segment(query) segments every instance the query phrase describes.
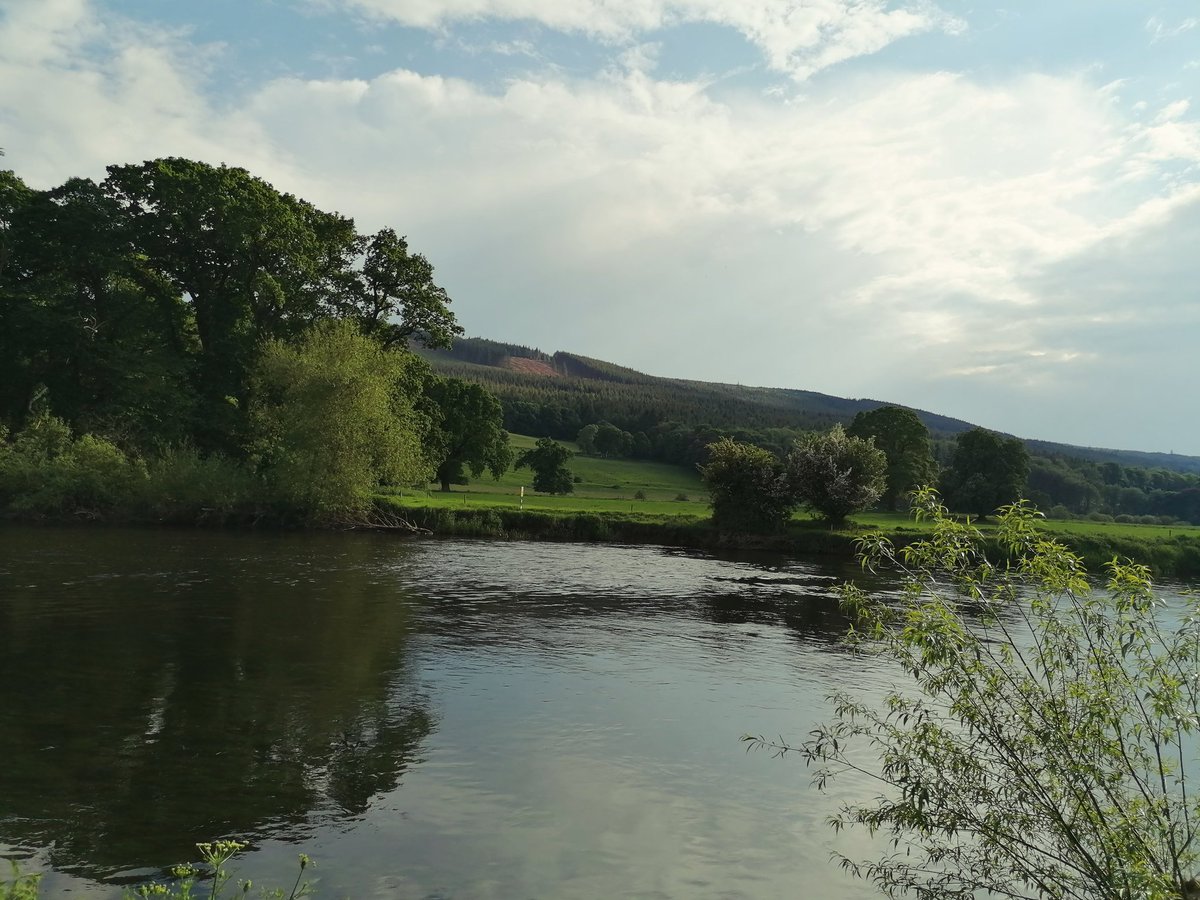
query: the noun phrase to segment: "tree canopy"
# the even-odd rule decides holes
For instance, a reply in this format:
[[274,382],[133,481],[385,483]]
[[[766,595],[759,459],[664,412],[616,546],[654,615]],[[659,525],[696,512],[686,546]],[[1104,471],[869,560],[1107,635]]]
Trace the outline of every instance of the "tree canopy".
[[497,480],[510,467],[513,457],[508,435],[502,426],[502,413],[499,402],[480,385],[453,378],[434,378],[425,391],[435,405],[435,420],[430,449],[436,470],[435,476],[443,491],[450,491],[450,484],[466,484],[465,468],[477,478],[486,468]]
[[549,438],[540,438],[534,448],[524,450],[516,459],[515,468],[529,467],[533,472],[533,489],[544,493],[559,494],[570,493],[574,491],[573,475],[564,463],[574,455],[568,448]]
[[203,448],[243,455],[251,370],[267,342],[297,340],[320,322],[349,319],[387,348],[402,350],[411,342],[443,347],[460,331],[448,307],[449,297],[433,280],[433,266],[390,229],[360,236],[350,218],[320,209],[239,168],[173,157],[110,167],[104,180],[73,179],[46,191],[31,190],[11,173],[0,173],[0,416],[19,429],[35,396],[46,393],[51,410],[76,430],[98,430],[144,449],[190,440]]
[[1014,501],[1023,495],[1029,471],[1029,455],[1023,443],[1015,438],[1007,438],[982,428],[975,428],[958,435],[950,467],[943,474],[942,485],[949,506],[957,511],[986,515],[1004,505]]
[[879,504],[887,510],[895,510],[909,493],[921,486],[937,482],[937,467],[933,457],[929,431],[913,410],[892,406],[883,406],[874,410],[857,413],[847,430],[848,435],[864,439],[870,438],[886,457],[885,485]]

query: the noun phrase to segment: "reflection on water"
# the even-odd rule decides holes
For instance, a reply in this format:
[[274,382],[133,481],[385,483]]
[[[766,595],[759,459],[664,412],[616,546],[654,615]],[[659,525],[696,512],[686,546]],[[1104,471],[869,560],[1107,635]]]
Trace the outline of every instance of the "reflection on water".
[[824,712],[824,695],[846,685],[872,691],[883,676],[837,643],[845,627],[832,596],[838,572],[776,558],[731,560],[658,548],[473,542],[404,542],[387,535],[263,535],[5,528],[0,534],[0,843],[51,868],[49,894],[115,895],[109,884],[193,857],[193,842],[225,836],[249,837],[258,851],[243,863],[244,874],[280,882],[297,848],[322,859],[323,895],[442,897],[681,897],[870,896],[863,885],[844,880],[828,863],[830,801],[811,792],[801,766],[743,753],[737,739],[745,731],[802,736]]
[[[55,866],[101,874],[139,864],[159,865],[194,855],[190,845],[222,834],[295,836],[330,818],[362,815],[372,798],[396,787],[416,748],[435,725],[428,703],[413,687],[407,657],[409,606],[397,592],[360,577],[339,577],[336,594],[314,590],[329,565],[312,553],[296,557],[260,554],[243,541],[140,540],[137,534],[35,532],[6,536],[0,623],[0,802],[4,840],[53,847],[49,858]],[[364,549],[350,543],[339,550],[334,569],[353,573]]]

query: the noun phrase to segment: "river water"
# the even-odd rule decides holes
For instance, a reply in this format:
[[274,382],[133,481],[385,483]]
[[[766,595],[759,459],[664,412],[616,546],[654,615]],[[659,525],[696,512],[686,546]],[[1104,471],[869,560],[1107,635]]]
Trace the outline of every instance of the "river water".
[[859,570],[772,557],[735,558],[642,546],[407,540],[376,534],[284,534],[98,529],[0,529],[0,854],[46,872],[44,897],[115,897],[124,885],[195,857],[194,842],[236,836],[253,844],[234,867],[260,884],[290,882],[297,852],[313,856],[320,897],[544,898],[866,898],[874,893],[828,861],[833,839],[824,823],[838,797],[816,793],[800,760],[745,752],[738,736],[749,731],[799,740],[828,713],[824,697],[838,688],[877,693],[891,680],[875,661],[847,652],[832,587]]

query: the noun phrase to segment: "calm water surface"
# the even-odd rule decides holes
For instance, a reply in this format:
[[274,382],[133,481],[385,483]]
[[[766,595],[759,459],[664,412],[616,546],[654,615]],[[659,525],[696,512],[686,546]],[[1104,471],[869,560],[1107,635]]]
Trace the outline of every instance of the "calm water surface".
[[802,762],[742,752],[742,732],[802,737],[826,712],[824,696],[841,687],[875,693],[889,676],[837,644],[844,627],[831,591],[838,578],[860,573],[786,559],[727,559],[661,548],[459,541],[404,541],[389,535],[268,535],[164,531],[0,529],[0,853],[47,871],[45,896],[116,897],[121,885],[195,856],[194,843],[227,835],[253,843],[237,874],[278,885],[292,876],[296,852],[314,856],[321,897],[506,898],[811,897],[860,898],[874,895],[827,861],[833,839],[822,822],[837,800],[811,790]]

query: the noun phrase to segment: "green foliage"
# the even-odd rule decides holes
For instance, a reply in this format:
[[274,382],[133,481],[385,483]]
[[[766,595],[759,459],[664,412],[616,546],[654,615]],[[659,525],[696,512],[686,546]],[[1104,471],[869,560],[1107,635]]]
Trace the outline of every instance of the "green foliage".
[[433,282],[433,267],[423,255],[409,253],[406,239],[390,228],[384,228],[372,236],[357,238],[353,249],[362,256],[362,267],[341,274],[344,290],[332,301],[341,314],[358,322],[362,331],[375,338],[386,348],[406,348],[414,338],[428,347],[449,348],[454,336],[463,333],[448,308],[450,300],[445,290]]
[[513,456],[507,433],[503,428],[502,410],[498,401],[480,385],[453,378],[433,378],[425,391],[434,404],[436,409],[431,452],[436,470],[436,477],[444,491],[449,491],[451,483],[464,484],[466,480],[463,470],[467,468],[477,478],[486,468],[498,480],[510,466]]
[[884,492],[887,460],[883,452],[875,447],[872,440],[850,436],[839,424],[825,434],[809,434],[796,441],[787,458],[787,478],[794,497],[820,514],[833,526],[841,525],[850,513],[870,507]]
[[143,454],[188,442],[242,456],[250,373],[265,342],[296,340],[318,322],[348,318],[388,347],[404,348],[410,341],[445,347],[458,331],[445,291],[433,282],[433,267],[390,228],[369,236],[359,235],[350,219],[281,192],[245,170],[177,158],[111,167],[102,183],[77,178],[46,191],[31,190],[11,173],[0,173],[0,419],[19,429],[28,417],[31,402],[48,390],[51,410],[79,433],[96,433]]
[[[148,900],[153,897],[168,900],[232,900],[236,897],[256,896],[268,900],[296,900],[313,894],[313,887],[304,877],[307,869],[315,864],[307,854],[299,854],[297,875],[290,889],[282,888],[261,888],[252,895],[253,883],[246,880],[234,880],[227,863],[248,846],[244,841],[222,840],[196,844],[202,860],[199,865],[184,864],[171,869],[172,880],[168,882],[153,882],[126,889],[124,893],[125,900]],[[23,874],[14,860],[10,880],[0,883],[0,900],[38,900],[41,874]]]
[[832,822],[835,829],[856,825],[887,839],[891,849],[868,862],[841,857],[842,864],[892,897],[957,898],[973,895],[1121,900],[1190,897],[1200,859],[1200,803],[1189,789],[1200,728],[1200,599],[1192,596],[1183,611],[1169,609],[1155,596],[1145,567],[1113,560],[1104,590],[1093,590],[1079,558],[1035,527],[1036,512],[1022,501],[1000,512],[996,531],[1009,560],[988,560],[979,530],[952,519],[933,492],[921,491],[913,507],[931,535],[900,550],[878,535],[860,541],[865,568],[896,571],[904,581],[903,595],[872,596],[850,585],[842,599],[855,622],[851,637],[864,650],[894,660],[910,681],[878,701],[842,693],[833,698],[835,717],[798,748],[749,737],[748,742],[786,753],[796,748],[810,764],[820,788],[850,771],[885,787],[874,799],[846,802]]
[[11,877],[5,881],[0,881],[0,900],[37,900],[39,883],[41,879],[41,874],[22,874],[16,861],[11,861]]
[[219,523],[250,514],[266,500],[260,481],[246,464],[217,454],[203,454],[193,447],[168,448],[147,462],[147,475],[139,507],[154,520],[197,524],[209,522]]
[[529,467],[534,473],[533,486],[536,491],[554,494],[564,494],[573,492],[574,488],[572,473],[565,467],[565,462],[573,456],[572,451],[549,438],[543,438],[538,440],[534,448],[523,451],[517,458],[515,468]]
[[[248,846],[245,842],[225,840],[196,844],[202,859],[201,865],[180,865],[171,870],[175,880],[169,883],[151,883],[127,890],[125,894],[126,900],[146,900],[150,898],[163,898],[167,900],[218,900],[249,896],[253,886],[252,882],[241,880],[234,882],[227,865],[232,858]],[[305,854],[299,854],[299,871],[289,892],[282,888],[260,889],[256,895],[267,900],[296,900],[314,893],[311,884],[304,880],[304,874],[313,861]]]
[[887,510],[895,510],[908,494],[922,485],[936,481],[937,467],[933,458],[929,432],[925,425],[912,410],[891,406],[885,406],[877,409],[857,413],[846,433],[854,437],[873,440],[876,447],[883,451],[887,459],[884,490],[880,498],[880,505]]
[[427,481],[430,474],[419,437],[429,429],[413,405],[419,386],[413,382],[412,357],[396,351],[387,351],[348,322],[325,322],[311,329],[294,346],[277,340],[267,344],[255,368],[251,418],[257,459],[274,501],[305,516],[332,518],[365,510],[380,483],[408,485]]
[[137,494],[146,477],[145,467],[138,461],[128,457],[111,442],[88,434],[74,439],[68,426],[58,418],[43,414],[33,420],[8,443],[0,432],[0,507],[13,513],[46,516],[76,515],[96,517],[108,514]]
[[782,467],[774,455],[763,449],[726,438],[709,445],[710,461],[699,470],[709,492],[714,524],[723,529],[754,532],[772,532],[781,530],[790,516],[795,503]]
[[599,429],[599,424],[592,423],[580,429],[575,439],[581,453],[591,455],[596,454],[595,439]]
[[1007,438],[985,429],[976,428],[958,435],[950,468],[943,474],[942,485],[949,506],[958,511],[980,515],[985,515],[1005,504],[1011,503],[1023,494],[1029,472],[1029,456],[1022,442],[1015,438]]

